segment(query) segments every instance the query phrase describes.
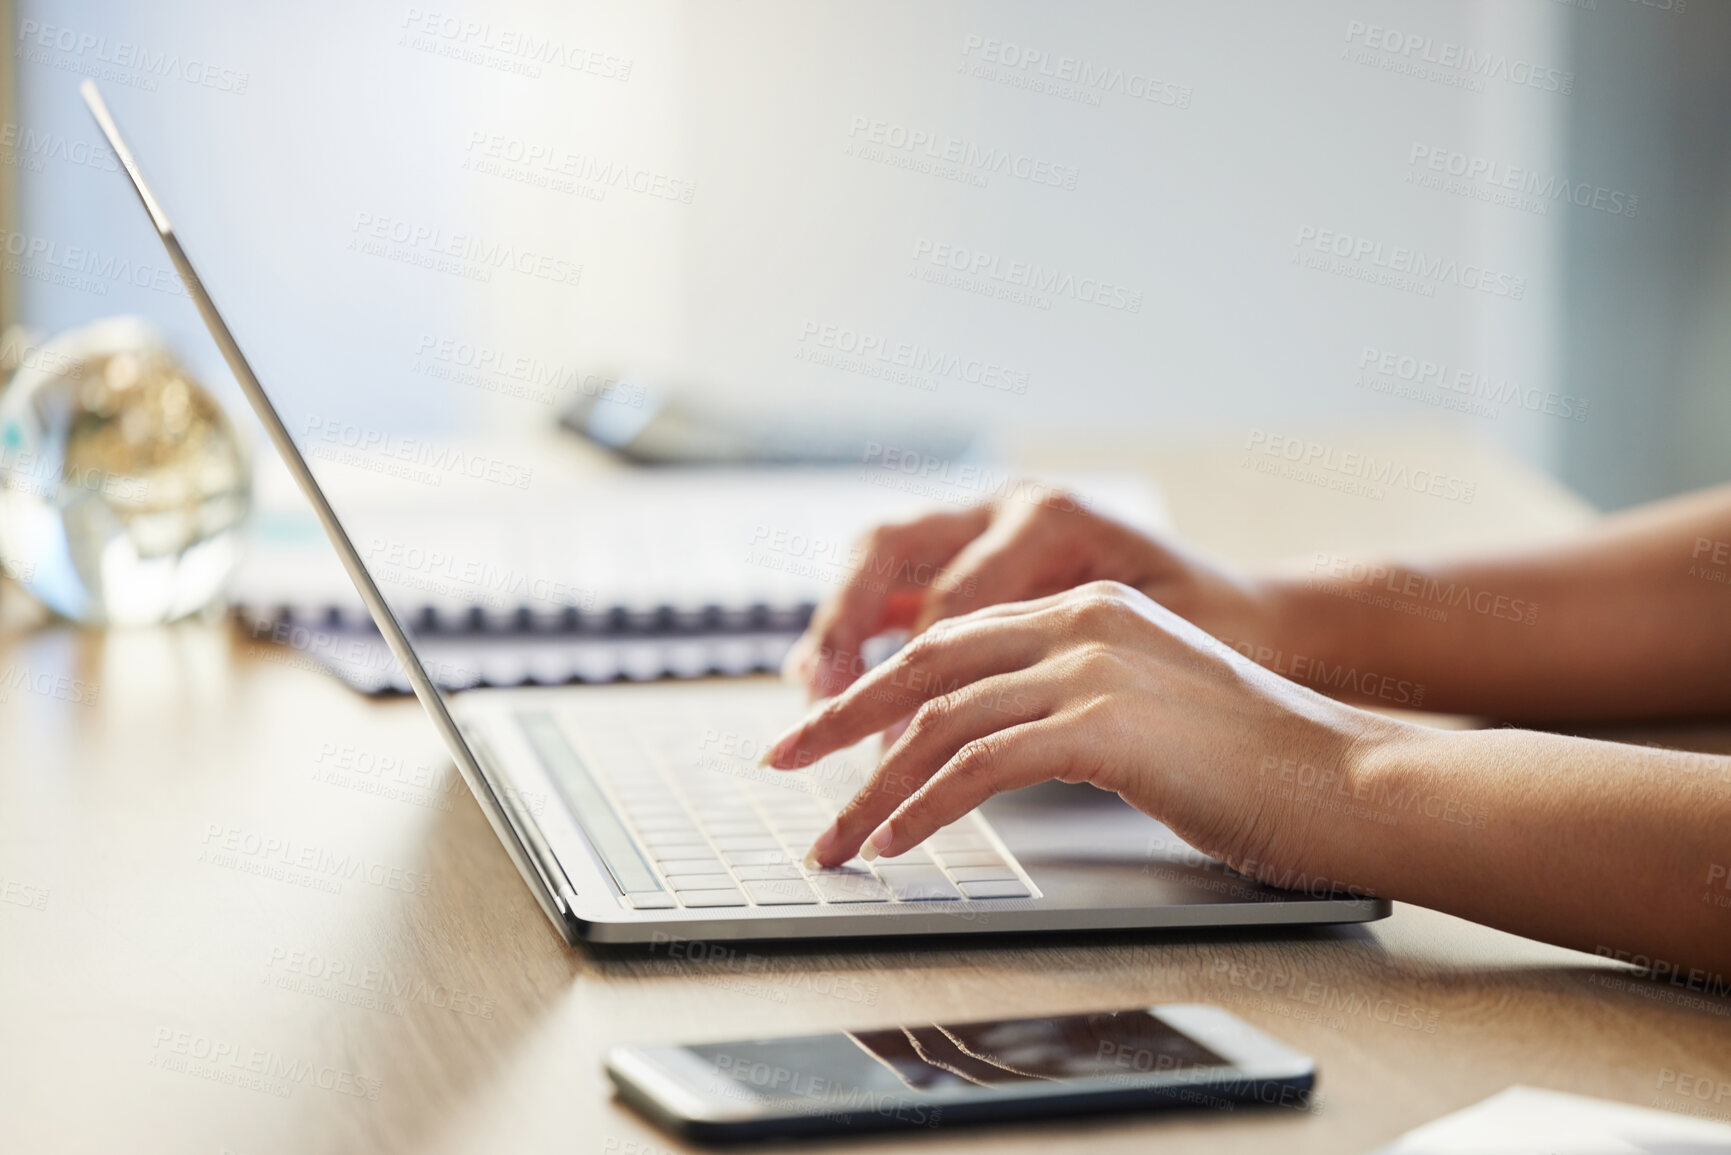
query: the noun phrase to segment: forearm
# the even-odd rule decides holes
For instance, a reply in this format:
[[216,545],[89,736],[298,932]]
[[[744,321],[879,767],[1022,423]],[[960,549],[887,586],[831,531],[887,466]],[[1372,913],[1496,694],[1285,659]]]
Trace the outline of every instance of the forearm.
[[1641,954],[1684,971],[1697,967],[1731,982],[1731,758],[1655,750],[1519,730],[1451,732],[1399,725],[1354,750],[1326,798],[1295,785],[1292,805],[1311,810],[1304,824],[1310,844],[1299,853],[1309,872],[1526,936],[1593,952]]
[[1306,574],[1265,582],[1271,625],[1259,661],[1288,666],[1294,679],[1343,699],[1532,721],[1701,715],[1731,712],[1731,533],[1731,491],[1721,490],[1655,506],[1607,521],[1590,533],[1562,545],[1495,557],[1433,564],[1363,563],[1320,556]]

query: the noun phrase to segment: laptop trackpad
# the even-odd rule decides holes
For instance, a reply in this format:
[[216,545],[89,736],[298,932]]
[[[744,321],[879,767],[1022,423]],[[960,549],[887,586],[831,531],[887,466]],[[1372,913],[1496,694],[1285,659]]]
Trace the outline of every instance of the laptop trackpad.
[[981,808],[990,823],[1024,865],[1040,861],[1145,863],[1153,859],[1180,857],[1195,861],[1199,856],[1160,823],[1131,806],[1116,795],[1088,785],[1051,781],[994,797]]

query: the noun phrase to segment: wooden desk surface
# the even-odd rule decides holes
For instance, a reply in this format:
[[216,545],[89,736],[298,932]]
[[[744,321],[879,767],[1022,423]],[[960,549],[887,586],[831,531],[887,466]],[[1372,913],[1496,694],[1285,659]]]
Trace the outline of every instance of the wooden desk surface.
[[[533,903],[413,702],[366,702],[281,650],[261,649],[210,623],[106,634],[24,624],[10,596],[0,654],[0,1140],[12,1151],[275,1153],[333,1151],[661,1152],[684,1149],[611,1099],[599,1058],[616,1041],[671,1041],[1191,1000],[1222,1004],[1316,1057],[1322,1076],[1312,1111],[1149,1116],[848,1140],[847,1150],[1358,1152],[1518,1081],[1684,1111],[1731,1111],[1677,1092],[1679,1078],[1731,1081],[1731,1004],[1632,978],[1626,969],[1402,905],[1388,921],[1348,930],[1032,939],[861,949],[755,946],[696,961],[654,951],[566,950]],[[1236,446],[1145,455],[1184,532],[1230,556],[1263,558],[1307,550],[1454,547],[1565,531],[1591,515],[1574,500],[1524,471],[1486,457],[1473,507],[1395,493],[1384,504],[1248,472]],[[1630,736],[1731,751],[1731,728]],[[301,856],[350,864],[331,877],[271,865]]]

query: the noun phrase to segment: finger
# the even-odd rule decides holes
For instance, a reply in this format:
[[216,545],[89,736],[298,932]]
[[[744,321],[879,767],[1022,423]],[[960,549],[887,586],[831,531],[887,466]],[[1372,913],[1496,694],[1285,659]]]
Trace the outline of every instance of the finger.
[[[1025,671],[986,678],[948,697],[932,700],[920,709],[905,735],[879,764],[869,782],[840,810],[833,824],[815,841],[807,861],[821,867],[847,861],[870,835],[906,800],[966,746],[996,732],[1045,715],[1056,689],[1050,682]],[[876,850],[867,848],[862,856],[875,857]]]
[[[985,607],[968,615],[970,621],[983,621],[987,619],[1014,616],[1046,608],[1055,603],[1059,595],[1052,595],[1034,602],[1018,603],[1014,602]],[[893,722],[883,730],[880,736],[881,750],[887,753],[902,736],[913,719],[911,712]]]
[[1019,789],[1055,777],[1072,777],[1067,771],[1074,759],[1078,738],[1072,728],[1048,718],[1003,729],[975,739],[962,746],[928,781],[882,822],[856,847],[851,829],[847,839],[838,838],[828,850],[826,861],[842,862],[857,851],[862,858],[893,857],[907,852],[941,829],[961,819],[998,793]]
[[1004,613],[977,620],[964,617],[919,637],[771,743],[762,763],[782,770],[804,765],[885,729],[935,697],[948,694],[990,675],[1026,668],[1048,652],[1054,641],[1050,620],[1034,615]]
[[909,523],[878,527],[861,540],[853,572],[838,593],[818,608],[807,630],[790,654],[789,671],[820,694],[834,694],[854,680],[853,666],[862,642],[889,627],[910,625],[919,603],[918,579],[923,574],[927,580],[991,522],[991,510],[984,506],[964,511],[935,513]]
[[1092,549],[1086,533],[1078,535],[1078,503],[1061,493],[1037,488],[1000,505],[990,527],[962,547],[932,582],[912,627],[917,634],[936,621],[967,613],[981,607],[1057,592],[1079,583],[1090,573]]
[[1043,563],[1028,519],[1021,517],[999,518],[983,533],[964,545],[925,591],[912,626],[915,633],[922,632],[938,620],[960,616],[982,607],[1023,600],[1029,571]]
[[887,753],[902,736],[906,731],[912,720],[912,715],[908,714],[897,720],[883,730],[880,737],[882,750]]

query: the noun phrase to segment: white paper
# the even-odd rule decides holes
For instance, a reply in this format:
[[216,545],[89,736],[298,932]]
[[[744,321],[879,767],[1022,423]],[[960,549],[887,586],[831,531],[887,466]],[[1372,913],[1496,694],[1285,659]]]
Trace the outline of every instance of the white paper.
[[1515,1086],[1475,1105],[1415,1129],[1371,1155],[1675,1155],[1704,1155],[1731,1151],[1731,1126],[1675,1113],[1530,1087]]

